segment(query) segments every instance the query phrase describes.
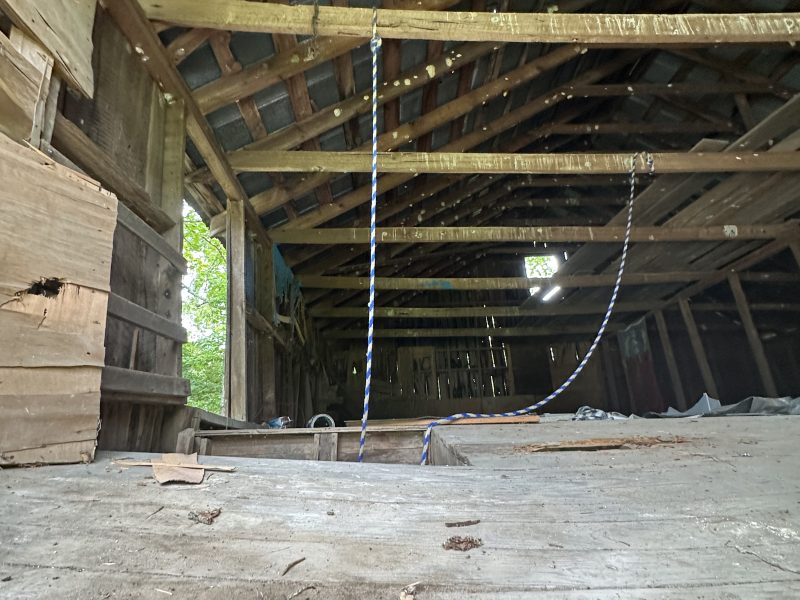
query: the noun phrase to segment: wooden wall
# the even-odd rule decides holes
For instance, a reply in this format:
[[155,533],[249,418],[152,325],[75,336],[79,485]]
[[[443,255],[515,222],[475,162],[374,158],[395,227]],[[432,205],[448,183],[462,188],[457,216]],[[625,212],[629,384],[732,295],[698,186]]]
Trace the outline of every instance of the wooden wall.
[[169,423],[185,403],[190,384],[181,377],[181,345],[187,338],[181,326],[181,278],[187,267],[182,255],[182,228],[183,164],[185,148],[184,106],[179,102],[168,102],[142,65],[141,60],[107,14],[98,7],[93,36],[94,98],[62,94],[53,142],[55,149],[116,191],[122,202],[115,231],[111,275],[111,302],[109,306],[99,444],[104,449],[154,451],[174,447],[174,440],[162,440],[162,429],[169,430]]
[[94,457],[100,405],[100,388],[113,236],[117,199],[87,178],[55,163],[40,152],[26,148],[0,133],[0,271],[0,396],[0,464],[89,461]]

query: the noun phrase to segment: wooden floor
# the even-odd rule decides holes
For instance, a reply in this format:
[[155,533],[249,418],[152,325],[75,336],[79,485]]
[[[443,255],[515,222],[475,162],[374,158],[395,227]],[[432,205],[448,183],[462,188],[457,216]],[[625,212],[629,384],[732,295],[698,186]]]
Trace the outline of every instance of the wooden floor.
[[[0,598],[286,598],[310,585],[294,598],[399,598],[403,586],[420,580],[416,598],[661,598],[800,598],[800,417],[734,417],[706,420],[558,423],[523,426],[463,426],[438,430],[476,467],[438,467],[207,457],[207,462],[237,465],[236,473],[212,473],[202,485],[157,486],[146,468],[119,468],[102,452],[94,464],[5,470],[0,473]],[[537,442],[623,435],[684,436],[687,442],[635,449],[531,453],[515,448]],[[466,553],[442,548],[455,535],[479,538],[483,545]],[[189,521],[189,511],[217,507],[223,511],[211,526]],[[481,520],[477,525],[448,528],[445,522]]]

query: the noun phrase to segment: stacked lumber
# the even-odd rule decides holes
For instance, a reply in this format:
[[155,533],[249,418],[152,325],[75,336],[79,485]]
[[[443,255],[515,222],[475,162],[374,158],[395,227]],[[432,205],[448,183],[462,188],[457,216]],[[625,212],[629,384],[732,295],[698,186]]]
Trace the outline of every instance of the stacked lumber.
[[116,223],[117,199],[94,181],[54,162],[42,153],[22,147],[0,133],[0,265],[0,414],[0,465],[89,461],[93,458],[98,428],[101,374],[104,362],[104,344],[113,234]]

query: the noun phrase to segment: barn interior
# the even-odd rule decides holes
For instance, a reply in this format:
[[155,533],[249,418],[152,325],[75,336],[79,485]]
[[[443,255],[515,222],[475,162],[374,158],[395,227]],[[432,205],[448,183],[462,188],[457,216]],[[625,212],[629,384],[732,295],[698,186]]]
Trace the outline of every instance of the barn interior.
[[[800,595],[800,478],[797,473],[800,373],[800,2],[793,0],[364,0],[0,0],[0,498],[0,597],[386,598],[788,598]],[[225,250],[226,306],[221,414],[192,406],[192,382],[183,371],[183,346],[192,340],[182,310],[187,270],[183,233],[187,209],[195,211]]]

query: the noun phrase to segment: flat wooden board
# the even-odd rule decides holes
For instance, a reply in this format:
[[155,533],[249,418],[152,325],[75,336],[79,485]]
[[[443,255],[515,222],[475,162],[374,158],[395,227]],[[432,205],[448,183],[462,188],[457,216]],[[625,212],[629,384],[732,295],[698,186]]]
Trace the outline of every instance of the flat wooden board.
[[[162,597],[205,599],[222,597],[285,598],[307,586],[315,587],[296,598],[398,598],[403,587],[419,580],[417,599],[562,598],[750,599],[789,598],[800,595],[800,485],[797,417],[746,417],[693,421],[648,421],[648,429],[694,438],[689,444],[628,450],[528,454],[528,463],[494,469],[265,460],[204,457],[203,462],[237,466],[236,473],[210,473],[202,485],[160,487],[139,469],[118,469],[103,452],[94,464],[2,472],[0,526],[7,541],[0,567],[0,595],[17,598],[52,585],[62,597]],[[560,423],[569,430],[546,435],[549,425],[440,428],[439,432],[493,436],[499,445],[506,427],[563,440],[587,428],[595,438],[603,423]],[[453,535],[478,537],[484,545],[467,553],[441,547]],[[222,508],[210,526],[192,523],[187,513]],[[456,529],[445,523],[480,520],[478,524]],[[155,456],[115,453],[113,457],[150,458]],[[289,564],[305,559],[283,575]]]
[[8,38],[0,32],[0,132],[11,137],[16,140],[22,140],[28,138],[31,132],[42,74],[26,59],[16,50]]
[[[537,415],[524,415],[526,416],[508,417],[491,417],[476,419],[461,419],[448,424],[450,425],[467,425],[510,424],[539,423],[541,418]],[[387,419],[369,420],[368,427],[401,426],[426,426],[439,417],[425,417],[423,418],[393,419]],[[345,421],[346,425],[354,427],[360,426],[360,421],[354,420],[350,421]]]
[[96,7],[96,0],[0,0],[0,7],[18,27],[28,32],[42,44],[53,55],[58,72],[74,88],[88,97],[92,97],[94,88],[92,61],[93,42],[92,37]]
[[0,464],[88,461],[93,455],[98,431],[101,371],[104,361],[104,341],[113,234],[116,222],[116,197],[101,190],[95,182],[50,161],[45,155],[19,145],[0,135],[0,178],[5,183],[0,190],[0,321],[3,340],[0,349]]

